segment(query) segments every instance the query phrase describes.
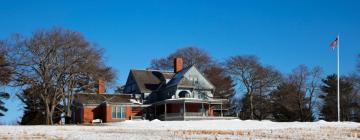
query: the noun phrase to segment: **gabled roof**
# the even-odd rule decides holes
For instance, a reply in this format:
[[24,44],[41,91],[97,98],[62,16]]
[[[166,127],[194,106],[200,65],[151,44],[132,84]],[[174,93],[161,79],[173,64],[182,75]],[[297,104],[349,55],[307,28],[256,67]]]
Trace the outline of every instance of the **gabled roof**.
[[195,84],[189,79],[185,76],[188,72],[189,70],[193,68],[200,74],[194,65],[187,67],[176,73],[168,71],[150,70],[131,70],[129,76],[133,76],[133,78],[137,85],[141,93],[150,93],[154,91],[159,89],[173,87],[173,86],[184,87],[195,87]]
[[188,71],[191,67],[192,67],[194,66],[190,66],[188,67],[183,69],[174,75],[172,79],[168,82],[167,87],[176,86],[174,85],[183,86],[187,86],[185,87],[193,86],[193,83],[188,79],[184,76]]
[[82,104],[100,104],[105,102],[115,104],[126,104],[130,103],[131,95],[121,94],[106,94],[88,93],[78,93],[74,95],[75,99],[74,97],[75,101],[76,101]]
[[131,73],[141,93],[149,93],[157,89],[161,86],[163,82],[166,82],[166,79],[171,79],[175,74],[176,73],[165,71],[147,70],[131,70]]

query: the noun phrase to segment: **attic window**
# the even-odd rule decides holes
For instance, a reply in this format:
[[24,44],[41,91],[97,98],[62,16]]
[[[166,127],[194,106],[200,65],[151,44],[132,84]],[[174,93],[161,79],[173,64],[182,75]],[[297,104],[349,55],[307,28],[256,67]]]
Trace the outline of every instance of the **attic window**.
[[193,84],[198,84],[199,83],[198,78],[199,77],[193,76],[192,76],[189,78],[190,82],[191,80]]

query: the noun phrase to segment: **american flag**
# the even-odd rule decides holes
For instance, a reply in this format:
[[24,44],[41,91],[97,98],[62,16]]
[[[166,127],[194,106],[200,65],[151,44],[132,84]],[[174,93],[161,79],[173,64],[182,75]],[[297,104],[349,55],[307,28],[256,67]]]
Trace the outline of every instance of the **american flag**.
[[331,42],[330,47],[332,47],[334,50],[337,46],[338,42],[338,38],[337,36],[335,40]]

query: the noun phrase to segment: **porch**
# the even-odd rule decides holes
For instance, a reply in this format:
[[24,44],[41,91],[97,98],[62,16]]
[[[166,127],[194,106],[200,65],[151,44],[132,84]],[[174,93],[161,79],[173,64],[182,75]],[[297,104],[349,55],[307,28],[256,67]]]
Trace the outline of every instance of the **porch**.
[[235,117],[228,117],[224,116],[224,113],[229,110],[228,109],[223,107],[224,102],[226,102],[226,99],[209,100],[205,100],[190,98],[182,98],[178,99],[170,99],[159,102],[152,105],[151,108],[154,118],[152,119],[157,119],[166,121],[179,120],[218,120],[231,119],[235,119]]

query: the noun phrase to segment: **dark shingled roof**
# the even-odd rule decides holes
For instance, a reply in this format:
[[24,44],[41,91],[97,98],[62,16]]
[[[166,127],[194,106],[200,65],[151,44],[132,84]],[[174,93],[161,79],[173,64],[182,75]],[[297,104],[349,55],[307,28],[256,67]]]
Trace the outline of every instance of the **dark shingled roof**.
[[79,93],[74,95],[74,100],[82,104],[100,104],[105,102],[109,103],[118,104],[124,104],[131,103],[130,101],[131,97],[130,95],[122,94],[106,94],[88,93]]
[[179,84],[178,85],[178,86],[183,87],[193,87],[196,85],[194,83],[187,78],[185,77],[183,77]]
[[[195,67],[193,66],[188,66],[190,67],[185,68],[180,71],[176,73],[169,71],[149,70],[131,70],[131,74],[133,75],[134,79],[137,84],[139,88],[141,93],[150,93],[154,91],[155,90],[162,88],[166,88],[174,86],[185,87],[194,87],[194,83],[185,77],[184,76],[188,71],[191,67]],[[166,78],[169,82],[165,84]]]
[[171,79],[175,74],[172,72],[163,71],[147,70],[131,70],[132,75],[134,76],[134,80],[135,80],[142,94],[143,93],[149,93],[159,88],[159,85],[160,87],[163,81],[164,83],[165,79]]

